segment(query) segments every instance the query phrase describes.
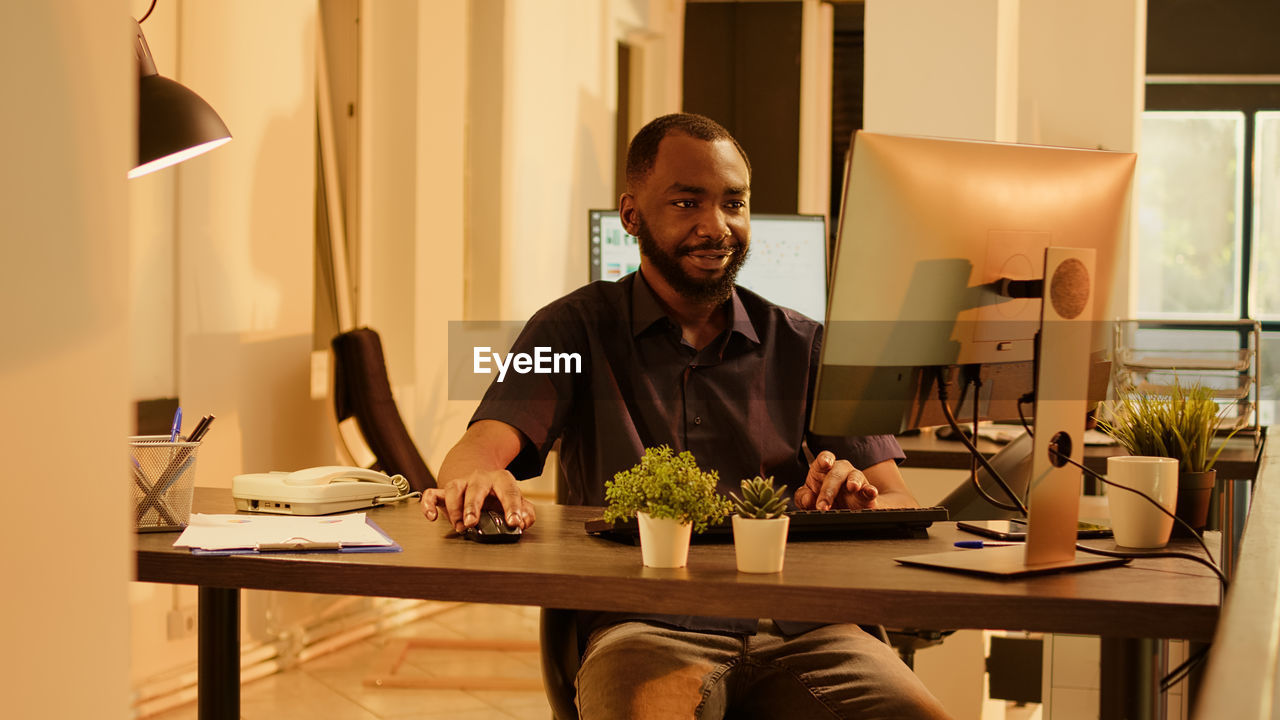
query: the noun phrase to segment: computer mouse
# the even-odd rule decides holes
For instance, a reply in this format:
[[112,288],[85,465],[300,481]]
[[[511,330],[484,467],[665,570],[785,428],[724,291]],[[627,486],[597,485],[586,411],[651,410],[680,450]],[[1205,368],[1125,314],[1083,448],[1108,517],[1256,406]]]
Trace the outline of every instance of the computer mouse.
[[487,509],[481,511],[479,521],[476,526],[466,528],[462,534],[464,538],[477,542],[486,543],[513,543],[519,541],[523,532],[522,528],[508,524],[500,511]]

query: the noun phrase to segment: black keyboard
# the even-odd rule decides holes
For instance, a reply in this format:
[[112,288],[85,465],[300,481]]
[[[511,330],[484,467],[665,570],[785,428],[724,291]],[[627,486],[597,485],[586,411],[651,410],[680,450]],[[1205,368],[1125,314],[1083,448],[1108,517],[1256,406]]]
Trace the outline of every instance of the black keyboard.
[[[925,507],[921,508],[879,508],[856,510],[843,509],[826,511],[806,510],[792,510],[787,513],[791,518],[788,533],[788,540],[823,540],[901,538],[914,538],[927,536],[926,530],[933,522],[949,520],[948,511],[942,507]],[[585,521],[586,533],[626,542],[636,542],[639,532],[638,525],[633,518],[611,524],[600,517]],[[729,541],[732,536],[731,517],[721,522],[710,526],[702,533],[693,535],[694,541]]]

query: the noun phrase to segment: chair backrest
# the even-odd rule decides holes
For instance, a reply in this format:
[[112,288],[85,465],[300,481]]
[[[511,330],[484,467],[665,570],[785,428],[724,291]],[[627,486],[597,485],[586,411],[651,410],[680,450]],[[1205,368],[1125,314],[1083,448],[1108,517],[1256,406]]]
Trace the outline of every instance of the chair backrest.
[[374,467],[390,475],[399,474],[405,477],[413,490],[418,491],[436,487],[436,482],[404,425],[392,394],[379,335],[370,328],[359,328],[335,336],[331,343],[334,354],[334,409],[344,440],[355,459],[361,456],[351,447],[353,431],[358,433],[374,458]]

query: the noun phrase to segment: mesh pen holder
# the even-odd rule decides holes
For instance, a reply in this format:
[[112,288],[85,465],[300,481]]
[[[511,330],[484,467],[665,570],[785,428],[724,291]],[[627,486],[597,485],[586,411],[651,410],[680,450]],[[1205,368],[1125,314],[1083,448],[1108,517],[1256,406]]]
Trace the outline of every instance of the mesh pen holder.
[[167,435],[130,437],[130,469],[134,518],[139,532],[180,530],[187,525],[190,516],[199,442],[170,442]]

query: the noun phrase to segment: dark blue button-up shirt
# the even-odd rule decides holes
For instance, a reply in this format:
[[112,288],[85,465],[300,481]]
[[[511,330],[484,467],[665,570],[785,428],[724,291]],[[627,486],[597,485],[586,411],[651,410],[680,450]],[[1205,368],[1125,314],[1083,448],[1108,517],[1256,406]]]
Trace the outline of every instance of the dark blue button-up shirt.
[[[739,286],[729,301],[728,328],[700,351],[683,340],[679,326],[667,317],[642,276],[636,272],[616,282],[594,282],[548,305],[531,318],[512,348],[512,353],[578,354],[582,372],[564,372],[572,363],[561,364],[558,373],[507,373],[503,382],[492,382],[471,422],[494,418],[515,427],[525,438],[524,448],[508,468],[519,479],[538,475],[555,440],[561,437],[561,469],[568,504],[604,505],[604,482],[638,463],[646,448],[666,444],[677,451],[690,450],[702,469],[718,471],[720,492],[738,491],[740,480],[758,475],[773,476],[793,490],[803,484],[810,464],[806,451],[830,450],[859,468],[905,457],[893,436],[843,438],[817,437],[806,430],[819,359],[822,325],[794,311],[780,307]],[[755,620],[662,617],[661,621],[690,629],[754,633]]]
[[562,438],[561,466],[568,504],[604,505],[604,481],[639,462],[645,448],[665,444],[677,451],[690,450],[703,470],[718,471],[721,493],[739,489],[740,480],[758,475],[772,476],[794,489],[803,483],[810,465],[805,446],[815,453],[827,449],[861,469],[887,459],[902,460],[903,452],[892,435],[857,438],[816,437],[806,430],[819,358],[822,325],[798,313],[772,304],[750,291],[738,287],[729,302],[729,323],[724,333],[699,351],[683,340],[679,326],[666,316],[644,279],[637,272],[617,282],[594,282],[552,303],[533,315],[512,348],[512,353],[577,354],[581,359],[581,373],[561,372],[520,374],[508,372],[503,382],[492,382],[472,420],[497,419],[518,428],[528,442],[509,469],[520,479],[540,474],[546,456],[557,438]]

